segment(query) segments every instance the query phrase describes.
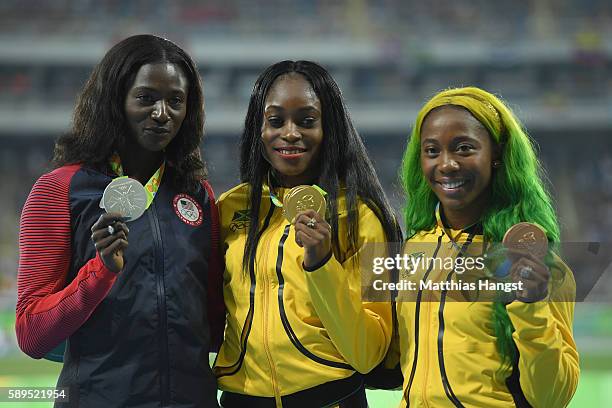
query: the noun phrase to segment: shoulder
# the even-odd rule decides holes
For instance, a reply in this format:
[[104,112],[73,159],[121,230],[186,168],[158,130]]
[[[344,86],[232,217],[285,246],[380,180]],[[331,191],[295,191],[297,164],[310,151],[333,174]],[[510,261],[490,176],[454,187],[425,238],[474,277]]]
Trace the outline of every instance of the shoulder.
[[427,242],[436,241],[441,234],[441,229],[435,226],[428,230],[420,230],[412,233],[405,241],[408,242]]
[[217,206],[221,217],[221,224],[224,226],[230,226],[238,221],[241,227],[246,227],[249,218],[247,209],[248,207],[248,200],[249,186],[247,183],[243,183],[221,194],[217,202]]
[[382,225],[382,223],[379,217],[379,213],[378,209],[374,205],[370,203],[370,204],[359,198],[357,204],[357,209],[359,216],[359,221],[369,223],[376,223]]
[[[70,187],[74,174],[81,168],[80,164],[61,167],[42,175],[35,183],[24,205],[21,216],[20,227],[22,233],[25,234],[47,228],[45,234],[68,231],[66,225],[69,225],[70,213]],[[54,227],[48,230],[49,225]]]
[[198,180],[201,186],[206,193],[206,195],[210,201],[214,202],[215,200],[215,196],[214,191],[211,184],[210,184],[208,180],[202,178],[202,179]]
[[60,167],[53,170],[40,176],[36,183],[37,184],[52,183],[61,184],[69,184],[73,176],[81,169],[82,165],[78,164],[73,164]]
[[30,195],[44,194],[48,194],[55,197],[62,193],[67,194],[72,180],[75,173],[77,173],[81,168],[81,164],[76,164],[74,165],[62,166],[40,176],[33,187]]
[[[375,208],[370,204],[358,197],[356,207],[356,215],[358,226],[357,237],[358,235],[358,244],[361,245],[366,242],[385,242],[386,239],[382,222]],[[338,210],[338,222],[340,241],[343,242],[342,237],[347,236],[349,228],[348,210],[346,204],[345,196],[343,189],[338,196],[337,206]]]
[[239,200],[246,200],[246,197],[248,197],[249,187],[249,183],[242,183],[221,194],[218,200],[218,204],[221,205],[225,202],[229,202]]
[[[372,219],[372,217],[378,219],[378,216],[375,210],[376,210],[373,204],[367,202],[358,195],[356,209],[358,216],[360,222],[363,219]],[[348,211],[346,199],[346,188],[342,187],[338,192],[337,199],[337,209],[339,220],[346,219],[348,215]]]

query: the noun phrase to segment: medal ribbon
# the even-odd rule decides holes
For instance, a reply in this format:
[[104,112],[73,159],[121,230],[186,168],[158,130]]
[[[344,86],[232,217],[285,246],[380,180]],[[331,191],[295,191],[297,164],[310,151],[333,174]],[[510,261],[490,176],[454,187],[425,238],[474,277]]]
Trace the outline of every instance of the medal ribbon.
[[477,222],[464,228],[456,233],[453,237],[450,232],[450,229],[445,226],[441,218],[440,203],[439,201],[436,206],[435,213],[437,223],[444,231],[450,240],[452,246],[456,249],[462,251],[461,246],[458,245],[457,240],[464,232],[473,226],[479,222]]
[[[165,160],[158,169],[152,176],[149,180],[145,185],[145,191],[147,195],[147,201],[145,209],[148,209],[154,198],[159,188],[164,171],[165,167]],[[119,155],[115,152],[111,157],[109,162],[110,166],[114,173],[119,177],[116,178],[128,178],[124,174]]]

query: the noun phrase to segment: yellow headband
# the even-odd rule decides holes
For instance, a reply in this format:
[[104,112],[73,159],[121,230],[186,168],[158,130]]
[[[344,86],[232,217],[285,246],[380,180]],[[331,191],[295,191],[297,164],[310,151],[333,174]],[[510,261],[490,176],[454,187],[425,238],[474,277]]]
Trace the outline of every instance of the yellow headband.
[[418,114],[416,125],[420,132],[420,128],[424,119],[429,112],[438,107],[446,105],[454,105],[462,107],[466,109],[480,122],[485,126],[495,141],[499,143],[503,132],[503,123],[498,110],[493,106],[501,103],[494,95],[475,87],[466,87],[446,90],[439,93],[426,103]]

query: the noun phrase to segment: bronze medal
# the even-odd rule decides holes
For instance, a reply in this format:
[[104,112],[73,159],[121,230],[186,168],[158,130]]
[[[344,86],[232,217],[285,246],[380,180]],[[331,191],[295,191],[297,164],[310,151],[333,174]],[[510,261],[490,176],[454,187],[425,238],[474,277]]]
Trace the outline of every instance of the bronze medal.
[[544,259],[548,250],[548,240],[544,230],[539,226],[535,224],[526,222],[521,222],[511,227],[505,234],[503,240],[503,244],[507,249],[518,252],[526,252],[535,256],[539,259]]
[[285,217],[291,223],[299,213],[311,209],[315,210],[323,219],[325,216],[326,202],[324,196],[314,187],[306,185],[293,187],[285,196],[283,204],[283,209]]

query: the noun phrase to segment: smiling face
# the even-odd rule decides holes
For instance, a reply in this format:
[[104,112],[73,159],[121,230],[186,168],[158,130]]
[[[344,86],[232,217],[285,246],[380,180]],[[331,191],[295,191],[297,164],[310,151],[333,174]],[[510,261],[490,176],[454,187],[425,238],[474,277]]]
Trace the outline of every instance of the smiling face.
[[498,157],[497,148],[484,126],[464,108],[449,105],[434,109],[426,117],[421,128],[421,166],[426,179],[441,204],[448,222],[455,229],[464,228],[478,221],[488,204],[492,174],[492,161]]
[[266,157],[276,171],[282,185],[288,187],[309,183],[318,176],[318,160],[323,134],[320,102],[310,83],[301,74],[291,74],[278,77],[271,87],[265,100],[262,130],[262,140]]
[[137,73],[133,82],[128,90],[124,105],[126,120],[132,136],[130,146],[149,152],[161,152],[173,139],[179,131],[187,112],[188,80],[180,67],[172,63],[144,64]]

